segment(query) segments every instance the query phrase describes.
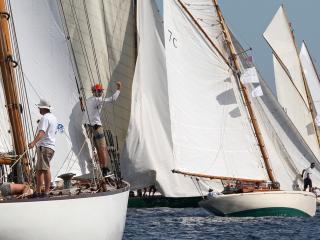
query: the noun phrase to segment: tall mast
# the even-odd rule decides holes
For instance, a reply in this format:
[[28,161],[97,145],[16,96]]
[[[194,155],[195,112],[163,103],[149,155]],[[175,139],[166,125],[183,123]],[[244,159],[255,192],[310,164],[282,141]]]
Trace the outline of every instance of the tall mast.
[[233,46],[229,31],[226,25],[219,6],[218,5],[217,0],[213,0],[221,25],[223,34],[227,45],[231,55],[231,60],[234,66],[235,70],[235,74],[234,74],[240,86],[240,92],[241,92],[248,111],[249,115],[251,119],[253,128],[255,132],[259,147],[266,167],[269,178],[272,182],[275,182],[275,178],[272,172],[271,166],[269,161],[269,157],[266,149],[262,134],[256,118],[252,108],[251,102],[249,98],[247,90],[243,83],[240,80],[240,65],[236,56],[237,56],[234,46]]
[[[24,154],[27,149],[24,131],[22,123],[21,114],[21,109],[18,97],[18,94],[15,76],[13,68],[16,64],[12,59],[12,52],[10,39],[9,26],[8,22],[10,17],[9,13],[6,11],[6,7],[5,0],[0,0],[0,65],[2,78],[5,97],[6,99],[6,105],[11,125],[15,152],[16,155],[21,156]],[[28,169],[28,160],[26,156],[22,157],[21,161],[25,168]],[[14,175],[16,176],[20,175],[16,169]],[[19,179],[20,182],[23,179]]]

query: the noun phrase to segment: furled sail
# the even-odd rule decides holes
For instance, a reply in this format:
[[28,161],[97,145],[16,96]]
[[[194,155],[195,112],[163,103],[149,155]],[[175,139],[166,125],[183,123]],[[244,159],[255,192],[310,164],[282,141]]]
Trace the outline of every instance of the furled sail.
[[[267,179],[266,172],[257,141],[253,133],[244,104],[242,100],[238,85],[232,71],[218,52],[207,40],[195,25],[193,21],[177,1],[164,1],[164,9],[165,37],[166,41],[167,75],[174,159],[176,168],[183,171],[213,175],[259,179]],[[222,29],[218,30],[221,25],[216,25],[218,34],[222,34]],[[217,44],[218,49],[225,49],[223,44]]]
[[57,117],[60,124],[60,129],[56,136],[57,149],[51,164],[52,176],[56,177],[60,174],[67,172],[82,173],[86,173],[86,161],[90,157],[87,149],[82,148],[84,141],[81,128],[77,128],[79,121],[79,116],[72,113],[79,107],[78,100],[78,93],[73,69],[67,45],[67,41],[64,33],[57,3],[56,1],[44,0],[39,0],[35,1],[31,0],[21,1],[15,0],[11,2],[16,34],[20,52],[21,64],[19,67],[22,68],[28,99],[30,106],[32,122],[35,127],[38,126],[36,122],[41,116],[38,109],[35,105],[39,102],[40,97],[48,99],[54,108],[53,112]]
[[320,113],[320,80],[313,62],[308,50],[306,44],[303,42],[300,53],[300,58],[304,73],[311,93],[312,99],[316,109],[318,116]]
[[133,189],[142,188],[155,184],[160,192],[168,197],[191,196],[195,196],[199,195],[191,179],[176,174],[172,174],[171,171],[174,167],[173,162],[171,132],[167,82],[166,63],[163,39],[163,24],[154,0],[148,1],[138,1],[137,12],[137,23],[139,40],[138,55],[132,91],[132,98],[131,115],[127,138],[124,150],[121,156],[121,164],[123,177],[130,182]]
[[307,97],[307,95],[299,58],[297,52],[292,33],[287,19],[285,15],[283,7],[280,7],[264,34],[265,39],[266,39],[273,51],[273,55],[276,87],[278,100],[287,113],[289,117],[305,141],[318,158],[320,155],[319,146],[311,112]]
[[127,131],[130,116],[131,94],[131,88],[136,58],[135,33],[135,26],[133,1],[129,0],[116,1],[112,0],[99,1],[93,0],[61,0],[62,12],[66,25],[66,30],[69,35],[74,55],[76,65],[78,69],[79,73],[78,77],[84,90],[86,97],[91,96],[91,86],[95,83],[102,83],[104,87],[108,89],[107,95],[111,95],[116,85],[111,82],[121,81],[123,85],[120,96],[116,102],[112,104],[106,104],[101,112],[102,121],[104,128],[113,130],[113,134],[117,136],[118,143],[121,150],[122,148]]

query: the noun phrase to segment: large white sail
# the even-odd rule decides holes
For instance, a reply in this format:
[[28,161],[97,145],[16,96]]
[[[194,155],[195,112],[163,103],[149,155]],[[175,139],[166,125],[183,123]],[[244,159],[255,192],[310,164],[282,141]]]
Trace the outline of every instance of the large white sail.
[[131,94],[131,88],[136,58],[135,37],[135,26],[133,1],[129,0],[116,1],[112,0],[99,1],[93,0],[77,1],[71,0],[61,0],[63,13],[75,57],[75,63],[79,71],[79,78],[82,83],[87,98],[91,95],[91,86],[95,83],[101,82],[107,90],[107,96],[111,95],[115,88],[114,82],[121,81],[123,85],[120,96],[116,102],[112,104],[106,104],[101,113],[102,122],[105,129],[111,129],[118,136],[119,146],[121,150],[126,136],[130,116]]
[[280,7],[264,34],[265,38],[272,48],[274,56],[273,58],[274,62],[275,78],[278,100],[301,135],[317,157],[320,156],[319,146],[313,122],[313,118],[310,111],[305,87],[299,59],[289,24],[284,12],[283,7]]
[[[265,31],[263,35],[266,40],[269,44],[273,51],[284,65],[289,73],[295,86],[303,99],[307,104],[307,97],[301,70],[300,63],[293,37],[288,20],[286,16],[282,5],[278,10],[271,22]],[[277,93],[280,103],[285,107],[286,102],[283,100],[285,93],[281,92]],[[276,81],[277,86],[279,81]]]
[[64,130],[62,133],[58,132],[56,136],[57,149],[51,164],[52,176],[55,177],[60,174],[67,172],[82,173],[86,173],[86,160],[90,157],[87,149],[80,150],[84,142],[81,128],[78,128],[81,117],[73,113],[79,108],[77,87],[65,36],[63,30],[58,8],[57,2],[48,0],[44,1],[43,0],[31,1],[32,0],[22,1],[15,0],[11,1],[17,39],[19,46],[21,61],[21,66],[23,71],[30,107],[33,125],[37,126],[36,122],[41,116],[38,109],[35,105],[39,102],[40,97],[48,99],[54,108],[53,113],[57,116],[59,123],[63,125]]
[[163,42],[163,25],[154,0],[138,2],[137,15],[137,19],[139,42],[138,55],[133,85],[131,115],[129,128],[125,146],[121,159],[122,173],[125,179],[129,181],[134,189],[146,187],[155,184],[160,192],[168,197],[181,197],[195,196],[200,195],[190,178],[186,178],[180,175],[172,174],[171,170],[174,169],[172,145],[167,83],[165,52]]
[[319,113],[320,115],[320,83],[319,78],[311,57],[307,48],[306,44],[303,42],[301,47],[300,54],[300,58],[303,69],[311,94],[314,106],[315,106],[318,115]]
[[[176,167],[183,171],[213,175],[261,179],[267,179],[266,172],[256,138],[253,134],[244,105],[242,101],[238,86],[231,70],[220,55],[210,44],[181,7],[177,1],[164,1],[164,15],[166,47],[169,99],[174,157]],[[218,44],[218,48],[222,49],[225,47]]]

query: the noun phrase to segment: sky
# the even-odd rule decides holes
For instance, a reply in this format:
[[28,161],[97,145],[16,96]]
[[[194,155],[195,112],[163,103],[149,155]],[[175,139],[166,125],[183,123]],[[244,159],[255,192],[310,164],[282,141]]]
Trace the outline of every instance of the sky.
[[[320,0],[219,0],[218,3],[221,9],[226,22],[242,45],[246,49],[252,46],[253,50],[251,53],[254,59],[254,63],[263,77],[269,84],[272,90],[274,91],[274,76],[271,50],[264,39],[262,35],[281,4],[283,4],[287,15],[292,25],[297,43],[298,48],[300,49],[302,40],[305,40],[317,67],[319,70],[320,62],[320,4]],[[161,0],[157,0],[160,5],[161,5]]]

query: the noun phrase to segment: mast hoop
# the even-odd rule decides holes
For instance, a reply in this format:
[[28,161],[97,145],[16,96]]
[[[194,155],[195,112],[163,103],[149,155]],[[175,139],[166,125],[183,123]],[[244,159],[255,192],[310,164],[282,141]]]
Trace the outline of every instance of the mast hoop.
[[7,19],[5,20],[9,20],[10,18],[10,14],[7,12],[0,12],[0,15],[2,19],[3,17]]
[[13,60],[13,59],[12,55],[8,55],[5,60],[7,62],[12,63],[12,67],[15,68],[19,65],[17,61]]

